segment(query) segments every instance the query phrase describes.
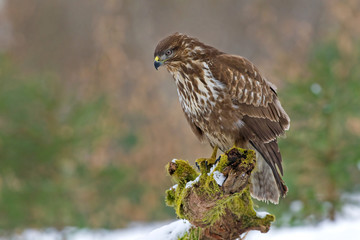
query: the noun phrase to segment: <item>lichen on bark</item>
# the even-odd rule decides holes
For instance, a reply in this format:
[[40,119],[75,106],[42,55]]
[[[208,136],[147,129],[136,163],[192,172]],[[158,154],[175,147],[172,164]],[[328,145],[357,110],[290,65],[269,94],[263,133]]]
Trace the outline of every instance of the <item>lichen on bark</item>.
[[198,172],[190,165],[188,161],[180,160],[174,160],[167,165],[168,172],[176,183],[175,186],[166,191],[166,204],[174,208],[178,217],[189,221],[193,226],[189,232],[180,239],[237,239],[242,234],[251,230],[258,230],[264,233],[270,229],[270,224],[276,219],[273,215],[267,214],[263,217],[258,215],[254,209],[249,189],[251,173],[255,167],[256,163],[256,156],[254,151],[234,147],[221,155],[219,161],[213,164],[209,160],[203,158],[196,161],[199,167],[200,172]]

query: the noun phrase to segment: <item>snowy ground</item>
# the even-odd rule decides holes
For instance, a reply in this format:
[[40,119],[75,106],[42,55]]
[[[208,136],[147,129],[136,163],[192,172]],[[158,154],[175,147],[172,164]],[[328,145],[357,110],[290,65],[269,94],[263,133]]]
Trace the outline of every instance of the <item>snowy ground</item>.
[[[60,240],[64,239],[71,240],[174,240],[191,226],[187,222],[180,220],[176,220],[172,222],[168,222],[147,224],[135,224],[126,229],[109,231],[105,230],[80,230],[73,228],[69,228],[61,232],[51,229],[43,231],[31,230],[25,230],[22,234],[9,238],[15,240]],[[326,221],[315,226],[308,226],[289,228],[272,228],[266,235],[256,231],[249,233],[246,240],[267,240],[271,239],[282,240],[326,240],[337,240],[341,239],[350,240],[360,240],[360,206],[354,206],[350,205],[345,208],[344,215],[335,222]],[[1,240],[9,239],[0,237]]]

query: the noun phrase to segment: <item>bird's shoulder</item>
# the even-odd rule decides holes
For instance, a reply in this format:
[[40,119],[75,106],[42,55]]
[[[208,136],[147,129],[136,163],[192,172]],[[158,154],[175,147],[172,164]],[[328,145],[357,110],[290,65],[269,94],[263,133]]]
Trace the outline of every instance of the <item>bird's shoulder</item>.
[[[274,136],[269,133],[272,137],[263,138],[268,140],[280,135],[289,128],[290,120],[288,116],[281,105],[276,92],[276,87],[262,76],[257,68],[250,61],[243,57],[225,54],[223,54],[216,57],[211,65],[214,77],[226,84],[228,93],[234,108],[241,112],[244,116],[244,120],[248,123],[256,121],[267,121],[266,125],[268,126],[278,122],[279,126],[272,126],[268,128],[274,129],[277,128],[278,130],[273,130]],[[264,123],[259,123],[257,127],[254,127],[255,130]]]
[[276,98],[276,87],[265,79],[255,65],[247,59],[241,56],[226,54],[220,54],[211,60],[211,70],[215,78],[224,83],[227,87],[232,99],[237,102],[257,106],[266,106]]

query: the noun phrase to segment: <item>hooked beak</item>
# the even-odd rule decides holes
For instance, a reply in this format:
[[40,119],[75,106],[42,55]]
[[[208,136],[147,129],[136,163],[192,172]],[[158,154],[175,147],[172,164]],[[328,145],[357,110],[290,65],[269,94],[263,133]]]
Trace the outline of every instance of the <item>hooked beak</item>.
[[157,55],[154,60],[154,66],[156,69],[157,71],[159,67],[163,65],[163,61],[160,61],[160,59]]

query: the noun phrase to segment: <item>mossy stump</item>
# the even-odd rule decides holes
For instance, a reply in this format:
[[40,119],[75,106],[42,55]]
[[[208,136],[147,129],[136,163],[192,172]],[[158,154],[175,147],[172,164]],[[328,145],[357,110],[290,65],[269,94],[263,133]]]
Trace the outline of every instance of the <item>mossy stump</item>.
[[203,240],[222,239],[230,240],[239,238],[240,235],[251,230],[258,230],[265,234],[270,228],[271,223],[276,218],[272,215],[268,214],[261,216],[254,210],[252,201],[249,190],[250,179],[251,173],[255,167],[256,163],[256,156],[254,151],[234,147],[220,156],[220,160],[213,164],[210,163],[209,159],[199,159],[196,161],[200,170],[199,174],[187,161],[181,160],[174,160],[167,165],[168,172],[177,184],[171,188],[166,193],[166,201],[167,205],[174,207],[177,215],[179,218],[188,220],[193,226],[190,232],[180,239],[199,239]]

